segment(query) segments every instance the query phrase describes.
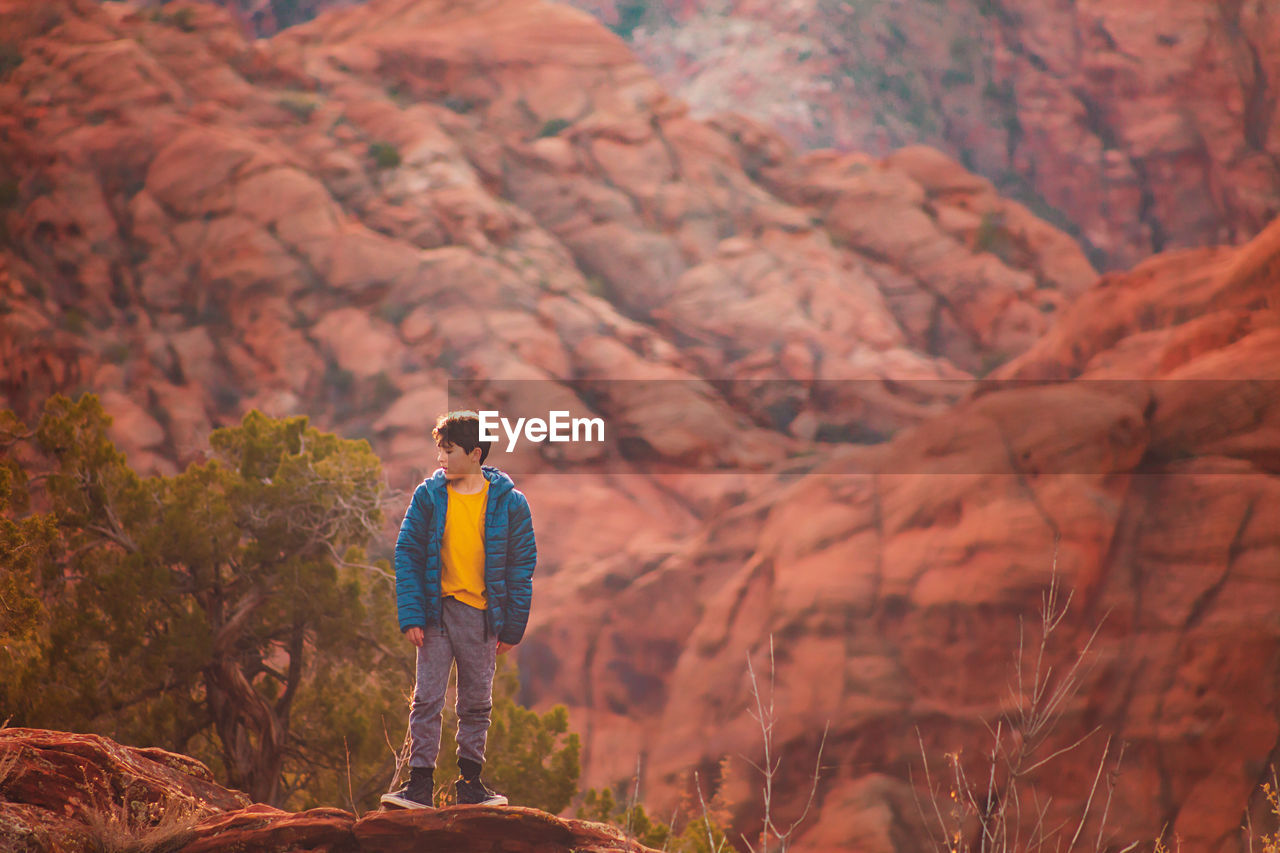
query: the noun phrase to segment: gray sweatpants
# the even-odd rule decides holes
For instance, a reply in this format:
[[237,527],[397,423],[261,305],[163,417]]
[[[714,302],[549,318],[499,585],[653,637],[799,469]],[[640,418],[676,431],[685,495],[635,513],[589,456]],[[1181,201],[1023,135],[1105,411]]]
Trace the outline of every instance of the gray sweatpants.
[[416,651],[416,677],[409,722],[411,741],[410,767],[436,767],[440,747],[442,714],[451,664],[457,660],[457,671],[458,757],[483,764],[486,740],[491,718],[493,683],[496,665],[497,637],[487,636],[485,612],[458,601],[450,596],[442,601],[442,624],[425,630],[424,644]]

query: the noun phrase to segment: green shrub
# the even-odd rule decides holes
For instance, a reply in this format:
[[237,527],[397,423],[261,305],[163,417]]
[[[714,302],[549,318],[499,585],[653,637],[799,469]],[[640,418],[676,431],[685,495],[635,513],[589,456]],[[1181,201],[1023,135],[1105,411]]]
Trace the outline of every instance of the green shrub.
[[345,395],[351,391],[355,383],[355,377],[352,372],[340,367],[335,362],[331,362],[327,366],[324,380],[327,387],[338,394]]
[[707,814],[685,823],[682,831],[677,833],[674,827],[651,817],[642,804],[619,802],[619,796],[628,796],[622,791],[618,797],[608,788],[598,791],[593,788],[586,792],[576,812],[577,819],[609,824],[622,830],[629,836],[647,847],[675,853],[715,853],[732,849],[727,842],[727,834],[719,821],[725,819],[724,804],[717,799]]
[[[177,474],[145,478],[131,469],[108,435],[110,419],[95,397],[53,397],[30,428],[10,412],[0,412],[0,482],[0,589],[8,610],[26,605],[21,655],[0,655],[0,705],[16,724],[105,733],[125,743],[143,743],[185,753],[207,764],[221,783],[244,791],[255,800],[291,809],[355,800],[372,806],[385,779],[386,749],[381,718],[402,714],[404,662],[379,653],[399,638],[386,566],[367,566],[363,548],[380,536],[384,491],[381,464],[367,444],[318,431],[303,416],[277,420],[255,412],[209,436],[210,451]],[[184,815],[166,804],[148,804],[144,815],[123,791],[124,814],[107,806],[86,844],[93,850],[169,851],[181,845],[154,837],[160,824],[181,831]],[[225,590],[237,590],[244,617],[227,621],[220,607]],[[291,664],[264,674],[254,664],[283,657]],[[263,713],[247,716],[233,711],[237,702],[251,702]],[[234,744],[263,744],[262,748],[240,752]],[[287,740],[270,743],[277,732],[288,732]],[[38,481],[39,508],[30,505]],[[21,435],[21,452],[7,452]]]
[[634,31],[643,21],[648,10],[648,0],[622,0],[616,6],[618,21],[609,27],[614,33],[624,39],[630,39]]
[[109,362],[119,365],[127,361],[131,353],[131,348],[127,342],[117,342],[108,346],[104,352],[104,356]]
[[398,167],[402,161],[398,149],[390,143],[384,142],[375,142],[370,145],[368,153],[374,160],[378,169],[388,169]]
[[185,7],[174,12],[170,19],[170,23],[179,29],[184,32],[191,32],[195,31],[194,14],[193,8]]
[[989,252],[1007,263],[1011,259],[1014,247],[1013,237],[1006,226],[1003,214],[996,211],[985,211],[974,237],[974,249],[981,252]]
[[571,121],[561,118],[554,118],[547,121],[542,127],[537,135],[538,138],[551,137],[556,136],[571,125]]
[[168,13],[162,10],[155,10],[149,18],[154,22],[175,27],[184,32],[195,32],[195,11],[187,6],[176,10],[172,13]]
[[87,316],[83,311],[75,307],[71,307],[64,312],[63,319],[63,326],[70,333],[78,335],[82,334],[86,331],[87,325]]
[[319,104],[313,99],[295,95],[283,97],[276,102],[279,107],[290,114],[301,123],[306,124]]
[[372,377],[373,387],[372,391],[373,409],[386,409],[400,397],[400,390],[385,371],[380,371]]

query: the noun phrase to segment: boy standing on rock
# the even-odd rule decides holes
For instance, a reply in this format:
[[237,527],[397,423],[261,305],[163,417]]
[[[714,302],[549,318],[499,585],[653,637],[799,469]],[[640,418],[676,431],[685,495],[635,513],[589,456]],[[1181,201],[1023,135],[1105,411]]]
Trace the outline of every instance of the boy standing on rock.
[[410,775],[407,786],[381,797],[382,804],[407,808],[431,808],[433,803],[434,775],[440,744],[442,713],[451,663],[457,662],[457,760],[461,776],[455,783],[457,804],[505,805],[508,798],[489,789],[480,779],[490,719],[496,655],[505,653],[522,639],[529,617],[536,546],[528,502],[507,474],[483,464],[493,442],[481,441],[479,416],[473,411],[454,411],[438,417],[434,430],[439,468],[415,490],[401,526],[395,553],[396,589],[400,628],[416,650],[416,679],[410,711]]

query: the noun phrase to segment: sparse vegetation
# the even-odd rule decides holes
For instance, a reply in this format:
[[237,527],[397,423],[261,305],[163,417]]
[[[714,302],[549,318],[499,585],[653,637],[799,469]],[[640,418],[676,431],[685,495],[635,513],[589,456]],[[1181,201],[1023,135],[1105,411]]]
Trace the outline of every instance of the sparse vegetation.
[[618,21],[609,27],[615,34],[624,39],[630,39],[636,29],[645,20],[649,7],[649,0],[622,0],[615,5]]
[[1255,840],[1259,842],[1259,853],[1280,853],[1280,783],[1274,765],[1271,769],[1271,778],[1261,786],[1261,792],[1269,811],[1269,817],[1272,823],[1272,830],[1257,832],[1250,818],[1245,827],[1248,849],[1252,853]]
[[587,291],[594,296],[604,299],[610,299],[610,288],[603,278],[599,275],[591,274],[586,277]]
[[395,84],[390,86],[386,87],[385,92],[390,99],[400,107],[405,107],[411,105],[414,101],[413,95],[406,89],[400,85]]
[[377,310],[378,316],[385,321],[393,325],[399,326],[403,321],[411,312],[414,306],[412,303],[405,301],[389,301],[380,304]]
[[988,80],[983,89],[983,97],[1000,105],[1012,106],[1016,104],[1016,94],[1012,81],[1006,80],[998,83],[994,80]]
[[[732,761],[726,756],[720,762],[718,783],[709,799],[698,772],[692,774],[697,803],[685,802],[672,816],[670,824],[654,819],[639,801],[640,764],[630,784],[618,784],[615,789],[587,790],[577,810],[578,818],[613,824],[644,845],[672,853],[722,853],[733,850],[726,827],[730,820],[730,808],[723,798]],[[825,729],[818,746],[806,801],[800,814],[787,825],[778,824],[775,812],[778,780],[783,757],[774,739],[774,729],[779,721],[775,703],[775,658],[774,637],[769,637],[767,687],[762,682],[749,653],[746,661],[752,704],[745,710],[760,728],[760,763],[742,757],[748,766],[760,775],[761,826],[756,836],[738,835],[748,853],[785,853],[798,829],[806,819],[816,800],[827,733]],[[682,814],[691,816],[677,833],[678,819]]]
[[[1096,728],[1064,744],[1058,729],[1069,704],[1079,691],[1101,623],[1065,663],[1056,666],[1053,638],[1067,616],[1074,594],[1063,591],[1054,560],[1054,573],[1042,596],[1038,635],[1029,646],[1020,627],[1009,691],[1010,712],[987,724],[993,743],[978,766],[965,766],[960,751],[946,754],[946,781],[934,777],[921,735],[920,749],[928,801],[921,804],[921,819],[935,835],[935,849],[942,853],[1034,853],[1040,851],[1077,849],[1091,816],[1096,824],[1084,842],[1092,850],[1115,850],[1112,839],[1104,838],[1114,787],[1125,749],[1107,738],[1080,812],[1065,822],[1046,819],[1050,801],[1036,792],[1037,773],[1059,758],[1080,748],[1101,730]],[[1136,841],[1121,852],[1135,849]]]
[[201,810],[192,802],[168,803],[158,805],[126,800],[105,810],[95,810],[88,814],[87,827],[97,853],[163,853],[177,848],[196,837],[193,828],[202,818]]
[[384,371],[380,371],[372,377],[373,388],[372,395],[373,401],[371,406],[375,409],[384,409],[390,406],[400,395],[400,390],[388,374]]
[[13,71],[21,65],[24,59],[20,48],[12,42],[5,41],[0,43],[0,81],[6,80],[11,75]]
[[772,850],[785,853],[793,835],[806,818],[814,803],[820,778],[821,760],[829,729],[824,729],[815,760],[810,789],[802,811],[796,819],[784,827],[775,822],[774,807],[774,786],[782,759],[774,742],[774,729],[778,721],[775,703],[775,658],[773,636],[769,640],[768,697],[765,697],[755,670],[748,655],[748,669],[752,697],[755,707],[747,711],[760,727],[763,755],[762,764],[749,763],[761,776],[762,785],[761,798],[763,812],[762,825],[756,845],[744,837],[744,842],[751,853],[768,853]]
[[80,335],[84,333],[88,326],[88,319],[83,310],[73,306],[65,310],[63,314],[62,321],[63,328],[69,332],[76,335]]
[[553,118],[544,123],[537,136],[539,138],[557,136],[564,130],[571,126],[571,122],[563,118]]
[[1003,213],[995,210],[988,210],[983,213],[981,220],[974,234],[973,243],[975,251],[991,253],[1006,263],[1011,262],[1015,246],[1013,237],[1007,227]]
[[190,33],[195,31],[195,12],[193,8],[183,6],[170,13],[162,9],[154,11],[151,16],[151,21],[174,27],[184,32]]
[[14,207],[19,198],[19,187],[18,183],[15,179],[9,178],[0,181],[0,209],[8,209]]
[[399,151],[392,143],[378,141],[370,144],[368,151],[369,156],[373,159],[378,169],[391,169],[400,166],[402,161]]
[[460,114],[467,114],[474,110],[477,104],[474,100],[462,96],[450,95],[444,99],[442,103],[445,107],[453,112]]
[[120,341],[110,344],[103,353],[105,359],[111,363],[119,365],[125,363],[131,355],[132,350],[127,342]]
[[297,94],[289,94],[277,101],[279,107],[290,114],[299,122],[303,124],[307,123],[318,106],[318,101],[313,97]]
[[[722,853],[733,850],[724,827],[728,820],[727,807],[718,797],[709,806],[701,796],[696,812],[692,806],[677,810],[669,824],[654,818],[637,799],[636,774],[629,784],[619,784],[616,792],[612,789],[597,790],[593,788],[586,792],[576,813],[577,818],[613,825],[645,846],[671,853]],[[682,813],[696,813],[696,817],[685,821],[678,833],[676,829]]]
[[[3,791],[13,775],[21,754],[21,747],[7,745],[0,757],[0,791]],[[0,729],[7,727],[7,721],[0,721]],[[0,632],[0,636],[5,635]]]
[[343,396],[350,393],[355,383],[355,375],[350,371],[341,367],[335,362],[330,362],[326,367],[324,380],[326,387],[332,392]]

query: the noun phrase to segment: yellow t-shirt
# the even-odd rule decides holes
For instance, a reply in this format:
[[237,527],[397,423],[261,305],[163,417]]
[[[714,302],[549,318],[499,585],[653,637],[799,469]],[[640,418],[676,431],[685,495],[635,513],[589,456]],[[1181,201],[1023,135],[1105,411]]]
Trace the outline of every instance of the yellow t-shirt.
[[449,484],[446,520],[442,543],[442,594],[447,597],[451,596],[468,605],[480,609],[486,609],[484,569],[485,565],[484,526],[489,486],[487,480],[481,491],[474,494],[460,494]]

